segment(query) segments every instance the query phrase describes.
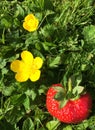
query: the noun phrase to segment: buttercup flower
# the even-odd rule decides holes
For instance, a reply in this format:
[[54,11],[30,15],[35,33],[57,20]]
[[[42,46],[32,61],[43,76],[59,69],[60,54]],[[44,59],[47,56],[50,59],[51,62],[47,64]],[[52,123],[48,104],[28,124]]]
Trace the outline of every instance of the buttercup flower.
[[43,61],[40,57],[36,57],[34,58],[31,52],[27,51],[23,51],[21,54],[21,56],[22,60],[15,60],[11,63],[10,67],[12,71],[16,73],[15,78],[17,81],[22,82],[27,81],[29,79],[34,82],[38,80],[40,77],[41,71],[39,69],[42,67]]
[[28,14],[25,18],[23,24],[23,28],[30,32],[37,30],[39,22],[37,18],[32,14]]

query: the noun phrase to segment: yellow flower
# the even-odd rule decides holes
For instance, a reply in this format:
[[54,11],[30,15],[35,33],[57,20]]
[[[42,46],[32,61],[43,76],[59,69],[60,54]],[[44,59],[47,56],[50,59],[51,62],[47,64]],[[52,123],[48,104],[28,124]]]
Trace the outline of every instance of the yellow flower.
[[39,22],[37,18],[32,14],[28,14],[25,18],[23,24],[23,28],[30,32],[37,30]]
[[31,52],[27,51],[23,51],[21,54],[21,56],[22,60],[15,60],[11,63],[10,67],[12,71],[16,73],[15,77],[17,81],[22,82],[27,81],[29,79],[34,82],[38,80],[40,77],[41,71],[39,69],[42,67],[43,61],[40,57],[36,57],[34,58]]

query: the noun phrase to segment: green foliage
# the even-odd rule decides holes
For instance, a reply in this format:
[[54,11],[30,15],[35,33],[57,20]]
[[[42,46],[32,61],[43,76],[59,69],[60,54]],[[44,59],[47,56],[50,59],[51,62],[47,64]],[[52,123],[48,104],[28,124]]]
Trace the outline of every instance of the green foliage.
[[72,130],[72,128],[69,124],[67,127],[63,128],[63,130]]
[[34,130],[34,125],[31,119],[32,118],[27,118],[24,122],[22,128],[22,130]]
[[49,130],[56,130],[57,128],[60,124],[60,122],[58,121],[56,121],[52,120],[54,121],[49,121],[46,125],[46,126],[48,129]]
[[[46,93],[49,87],[50,86],[55,83],[62,83],[66,88],[68,83],[68,79],[74,77],[73,86],[74,88],[77,84],[84,87],[85,89],[91,93],[94,103],[95,99],[95,51],[95,4],[94,0],[1,0],[0,3],[0,130],[62,130],[95,130],[95,106],[93,102],[93,106],[92,111],[88,119],[76,125],[72,124],[65,124],[56,120],[47,112],[46,105]],[[33,53],[34,56],[40,56],[44,61],[43,65],[40,79],[35,83],[33,83],[29,80],[23,83],[20,83],[15,80],[15,75],[10,69],[10,63],[14,60],[19,58],[19,56],[23,50],[28,50]],[[33,13],[37,17],[39,21],[39,25],[38,30],[30,33],[24,29],[22,25],[25,17],[28,13]],[[73,90],[76,91],[76,88]]]
[[88,25],[90,26],[86,26],[83,31],[84,38],[87,43],[90,44],[92,43],[93,45],[95,42],[95,26],[93,25]]

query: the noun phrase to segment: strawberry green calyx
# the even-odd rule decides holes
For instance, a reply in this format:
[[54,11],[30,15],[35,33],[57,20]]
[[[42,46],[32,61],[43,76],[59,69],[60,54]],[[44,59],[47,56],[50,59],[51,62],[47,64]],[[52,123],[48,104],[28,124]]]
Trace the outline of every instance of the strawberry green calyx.
[[62,88],[64,87],[60,84],[57,84],[53,86],[53,89],[57,92],[54,97],[55,100],[59,101],[59,105],[60,103],[59,107],[60,109],[65,106],[68,100],[66,98],[66,92],[65,88]]
[[66,98],[66,92],[64,88],[62,87],[57,87],[59,86],[55,87],[54,86],[54,90],[58,91],[57,92],[54,97],[55,100],[59,101],[59,107],[60,109],[65,106],[68,100]]
[[53,89],[57,92],[54,97],[55,100],[59,101],[59,105],[60,103],[59,107],[60,109],[65,106],[68,101],[71,100],[75,100],[79,99],[81,94],[83,93],[84,87],[80,86],[77,84],[78,85],[73,88],[72,85],[72,81],[70,77],[68,81],[68,86],[66,90],[61,84],[56,84],[52,85]]
[[69,78],[68,83],[68,91],[72,92],[70,91],[72,91],[72,83],[71,78]]
[[80,98],[80,95],[83,94],[84,90],[84,87],[79,85],[79,83],[75,85],[77,86],[72,87],[72,81],[70,77],[68,81],[68,86],[67,95],[68,99],[72,100],[76,100],[76,99]]
[[64,89],[61,87],[56,87],[54,88],[57,92],[54,97],[54,99],[59,101],[63,100],[63,97],[65,97]]

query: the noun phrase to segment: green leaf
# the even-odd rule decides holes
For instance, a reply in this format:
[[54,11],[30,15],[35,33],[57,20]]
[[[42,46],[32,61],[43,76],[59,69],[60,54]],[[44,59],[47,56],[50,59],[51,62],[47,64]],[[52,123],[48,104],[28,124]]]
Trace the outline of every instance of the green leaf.
[[21,105],[24,101],[26,97],[26,95],[24,94],[16,94],[18,95],[11,96],[10,99],[11,104],[17,106],[17,105]]
[[24,122],[22,128],[22,130],[34,130],[34,124],[32,120],[30,119],[32,118],[27,118]]
[[42,42],[42,47],[43,45],[44,50],[49,51],[49,50],[51,47],[55,47],[55,44],[50,42]]
[[7,61],[6,63],[6,59],[4,59],[0,58],[0,69],[3,69],[6,65]]
[[26,111],[30,110],[30,100],[28,96],[26,96],[26,97],[23,104],[25,108]]
[[0,109],[0,121],[4,116],[3,111],[4,110]]
[[49,67],[58,67],[58,65],[59,65],[61,61],[61,57],[59,56],[54,57],[56,58],[51,58],[49,62],[50,62],[49,65]]
[[95,26],[93,25],[88,25],[90,26],[86,26],[83,30],[83,33],[84,37],[88,44],[89,43],[94,43],[95,45]]
[[33,90],[28,90],[24,93],[28,96],[31,97],[32,101],[33,100],[35,99],[37,95],[35,91]]
[[5,116],[6,120],[12,124],[15,124],[21,120],[21,117],[22,119],[25,114],[24,110],[19,107],[20,108],[14,107],[13,109],[7,112],[6,112]]
[[11,26],[11,22],[9,22],[6,18],[2,18],[1,21],[1,25],[7,28],[9,28]]
[[19,127],[16,127],[15,130],[19,130]]
[[24,16],[24,11],[22,7],[18,4],[17,3],[17,7],[16,14],[15,12],[16,17],[20,15],[20,16]]
[[7,74],[8,71],[7,68],[3,68],[2,71],[2,75]]
[[46,10],[46,16],[53,14],[54,14],[54,11],[50,10]]
[[2,88],[2,92],[4,95],[5,96],[10,96],[13,91],[15,90],[14,86],[9,86],[5,88],[5,87]]
[[56,130],[60,124],[60,122],[58,121],[49,121],[46,125],[46,126],[48,129],[49,130]]
[[73,130],[71,126],[69,125],[64,128],[62,129],[65,130]]
[[44,10],[44,1],[46,0],[38,0],[37,2],[42,10],[43,8]]
[[40,95],[46,92],[47,87],[46,86],[42,84],[38,90],[39,94]]
[[84,125],[85,129],[88,128],[89,124],[88,120],[84,120],[83,123],[83,127]]
[[45,38],[50,39],[51,39],[53,34],[54,34],[55,29],[56,29],[54,25],[48,24],[46,24],[42,29],[41,27],[40,34],[43,35]]

